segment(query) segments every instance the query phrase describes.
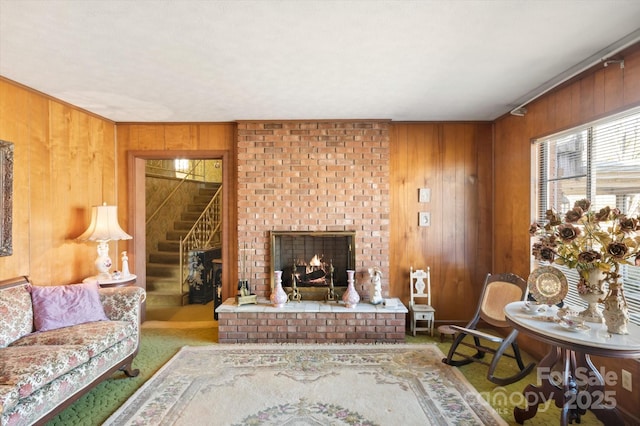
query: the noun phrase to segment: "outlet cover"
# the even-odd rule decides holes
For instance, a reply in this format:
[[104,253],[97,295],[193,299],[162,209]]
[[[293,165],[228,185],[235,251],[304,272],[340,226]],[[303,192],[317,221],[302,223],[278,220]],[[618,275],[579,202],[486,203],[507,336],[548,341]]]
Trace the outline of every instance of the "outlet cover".
[[630,372],[626,370],[622,369],[622,387],[627,390],[631,392],[632,392],[632,376]]

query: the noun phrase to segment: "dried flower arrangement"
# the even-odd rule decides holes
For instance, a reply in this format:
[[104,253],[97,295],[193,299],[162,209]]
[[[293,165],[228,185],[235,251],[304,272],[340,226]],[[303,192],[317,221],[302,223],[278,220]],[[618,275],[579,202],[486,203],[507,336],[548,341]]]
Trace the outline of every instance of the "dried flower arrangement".
[[564,219],[552,208],[545,213],[547,222],[543,227],[535,221],[530,227],[529,233],[540,238],[532,245],[532,253],[536,259],[558,264],[584,271],[597,268],[610,275],[618,272],[620,264],[640,266],[640,237],[637,233],[640,229],[640,217],[629,217],[615,208],[605,207],[596,212],[590,210],[591,202],[586,199],[577,200],[573,208],[565,213]]

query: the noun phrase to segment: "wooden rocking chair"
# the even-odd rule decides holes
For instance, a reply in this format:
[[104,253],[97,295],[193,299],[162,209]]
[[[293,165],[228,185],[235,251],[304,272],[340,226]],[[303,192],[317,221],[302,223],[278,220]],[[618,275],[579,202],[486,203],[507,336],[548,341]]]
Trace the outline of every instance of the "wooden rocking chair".
[[[478,362],[489,366],[487,380],[502,386],[518,381],[531,372],[535,365],[534,363],[524,366],[516,340],[518,332],[507,323],[504,313],[504,307],[510,302],[526,300],[527,292],[527,284],[524,279],[514,274],[509,273],[505,274],[487,274],[480,302],[473,319],[464,327],[452,325],[451,328],[458,332],[446,358],[441,361],[452,366],[459,366],[468,364],[472,362]],[[519,370],[516,374],[508,377],[496,377],[495,373],[498,363],[503,356],[516,360]],[[476,329],[478,323],[481,319],[491,326],[502,328],[512,328],[506,337],[498,336],[480,331]],[[476,353],[470,356],[457,351],[459,345],[475,348]],[[483,345],[480,339],[499,344],[497,349]],[[491,363],[483,361],[485,353],[494,354]],[[474,345],[463,341],[466,336],[472,336]],[[513,349],[513,354],[505,352],[509,346]]]

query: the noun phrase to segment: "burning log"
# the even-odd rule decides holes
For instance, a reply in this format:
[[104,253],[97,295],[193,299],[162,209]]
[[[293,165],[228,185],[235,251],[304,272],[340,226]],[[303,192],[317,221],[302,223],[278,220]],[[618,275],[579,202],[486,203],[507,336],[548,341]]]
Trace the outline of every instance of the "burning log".
[[311,272],[307,274],[304,274],[300,276],[300,280],[305,282],[324,281],[324,277],[326,276],[326,272],[322,269],[318,269]]

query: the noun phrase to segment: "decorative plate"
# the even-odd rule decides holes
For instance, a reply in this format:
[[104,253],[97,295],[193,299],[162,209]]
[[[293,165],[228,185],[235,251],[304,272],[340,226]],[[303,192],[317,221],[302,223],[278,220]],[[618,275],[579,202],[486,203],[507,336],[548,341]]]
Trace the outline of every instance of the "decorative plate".
[[552,305],[560,303],[564,298],[568,291],[568,286],[566,278],[562,272],[555,267],[547,266],[542,266],[533,271],[528,278],[528,285],[529,291],[533,297],[538,303],[543,304]]

